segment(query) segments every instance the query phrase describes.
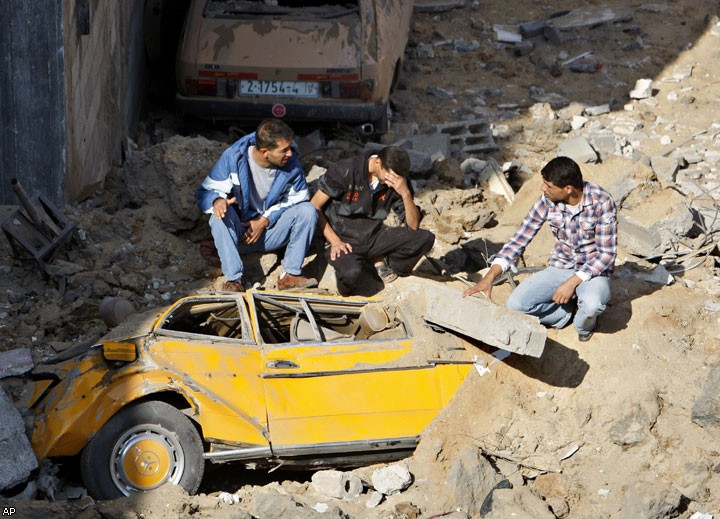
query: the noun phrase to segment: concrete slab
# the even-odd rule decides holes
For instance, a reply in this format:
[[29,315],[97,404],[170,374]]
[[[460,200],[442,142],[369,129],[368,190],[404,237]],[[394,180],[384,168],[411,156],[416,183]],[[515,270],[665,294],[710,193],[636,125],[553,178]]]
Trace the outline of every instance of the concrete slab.
[[15,486],[27,479],[32,471],[38,467],[38,463],[27,436],[24,423],[20,413],[4,390],[0,387],[0,460],[0,490]]
[[462,291],[437,284],[425,287],[427,305],[424,319],[433,324],[458,332],[492,346],[516,353],[537,357],[542,356],[547,336],[547,330],[536,317],[529,316],[491,302],[477,297],[462,297]]
[[30,371],[33,367],[33,363],[30,349],[26,348],[18,348],[0,353],[0,378],[20,375]]

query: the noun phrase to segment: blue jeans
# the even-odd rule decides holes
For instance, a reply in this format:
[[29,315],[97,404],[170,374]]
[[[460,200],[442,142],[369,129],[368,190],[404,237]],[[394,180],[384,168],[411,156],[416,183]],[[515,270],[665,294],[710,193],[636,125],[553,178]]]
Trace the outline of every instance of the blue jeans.
[[553,267],[548,267],[523,281],[515,288],[506,302],[506,306],[514,310],[531,315],[537,316],[542,324],[556,328],[561,328],[567,325],[573,316],[573,310],[577,307],[573,321],[576,331],[581,335],[585,335],[593,331],[596,325],[597,318],[605,309],[610,297],[610,289],[609,276],[597,276],[579,284],[575,291],[575,298],[568,303],[561,305],[552,301],[552,297],[556,289],[564,282],[575,274],[574,269],[564,269]]
[[275,224],[265,229],[259,240],[251,245],[239,244],[238,239],[246,231],[235,208],[230,208],[222,220],[210,215],[209,225],[221,262],[221,268],[226,279],[239,282],[243,273],[243,263],[240,255],[255,252],[267,252],[286,247],[282,268],[289,274],[300,275],[304,259],[312,241],[317,221],[317,210],[308,200],[287,208],[281,215]]

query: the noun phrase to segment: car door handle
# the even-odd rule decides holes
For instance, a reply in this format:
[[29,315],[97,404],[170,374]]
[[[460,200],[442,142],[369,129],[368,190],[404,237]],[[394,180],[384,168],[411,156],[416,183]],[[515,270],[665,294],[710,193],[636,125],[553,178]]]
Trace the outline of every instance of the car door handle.
[[299,368],[299,365],[292,361],[286,360],[271,360],[266,363],[266,368],[277,369],[288,369]]

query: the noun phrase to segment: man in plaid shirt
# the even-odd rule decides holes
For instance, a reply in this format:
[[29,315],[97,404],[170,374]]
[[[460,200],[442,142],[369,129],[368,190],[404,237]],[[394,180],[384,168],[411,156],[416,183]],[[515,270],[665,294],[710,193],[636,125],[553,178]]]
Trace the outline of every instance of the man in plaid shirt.
[[548,262],[548,267],[525,280],[512,292],[506,304],[509,308],[538,317],[543,324],[561,329],[572,319],[580,341],[585,342],[592,336],[598,317],[605,309],[610,296],[609,275],[613,272],[617,246],[616,206],[611,196],[598,185],[584,181],[579,166],[569,157],[557,157],[549,162],[541,171],[543,182],[541,187],[542,195],[530,210],[513,238],[495,255],[490,258],[491,267],[486,275],[476,284],[465,291],[464,296],[480,291],[490,298],[494,279],[509,268],[516,272],[515,263],[547,220],[556,241]]

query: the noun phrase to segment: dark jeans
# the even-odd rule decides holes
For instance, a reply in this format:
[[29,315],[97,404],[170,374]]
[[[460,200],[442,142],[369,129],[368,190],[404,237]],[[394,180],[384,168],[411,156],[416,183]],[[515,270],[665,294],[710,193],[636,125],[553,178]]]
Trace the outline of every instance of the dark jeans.
[[365,244],[353,245],[353,253],[342,254],[333,261],[329,258],[330,248],[326,252],[327,261],[335,268],[338,292],[343,296],[352,295],[355,291],[357,284],[363,270],[363,264],[369,260],[378,257],[387,257],[388,264],[398,275],[405,276],[410,274],[420,258],[432,248],[435,237],[432,232],[422,229],[413,230],[406,227],[384,227]]

